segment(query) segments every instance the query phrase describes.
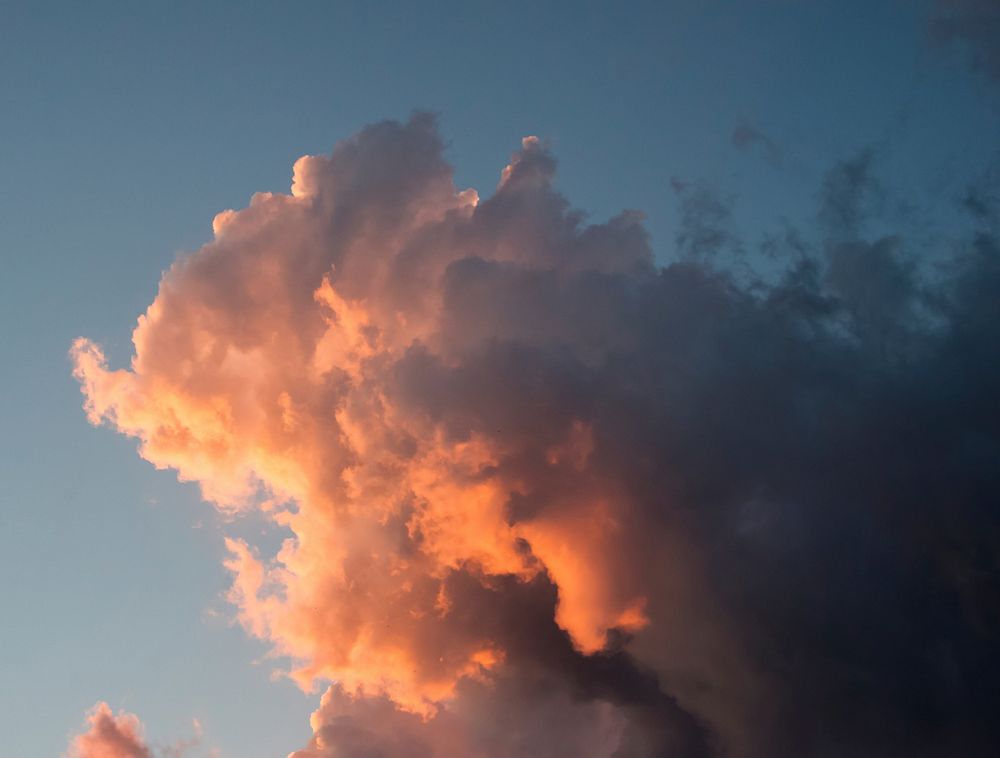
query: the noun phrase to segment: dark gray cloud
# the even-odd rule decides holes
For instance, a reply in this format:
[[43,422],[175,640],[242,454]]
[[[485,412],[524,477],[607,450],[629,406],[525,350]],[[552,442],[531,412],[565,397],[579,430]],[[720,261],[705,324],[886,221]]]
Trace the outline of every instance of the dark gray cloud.
[[766,162],[774,168],[781,168],[783,161],[783,152],[776,142],[756,128],[745,122],[738,125],[734,130],[731,137],[732,143],[738,150],[747,151],[756,147]]
[[937,0],[931,19],[930,28],[932,39],[940,43],[962,42],[968,46],[972,65],[994,79],[1000,79],[1000,3],[995,0]]
[[[686,217],[677,246],[682,262],[624,273],[528,271],[473,259],[453,263],[446,276],[446,311],[452,329],[481,335],[454,343],[473,345],[444,361],[418,350],[398,364],[407,405],[423,409],[458,438],[476,433],[518,439],[520,454],[499,464],[538,488],[511,498],[513,520],[572,506],[574,483],[546,479],[527,451],[578,418],[593,426],[596,445],[587,484],[612,481],[624,488],[635,528],[617,570],[640,574],[650,591],[651,626],[621,650],[655,668],[664,703],[680,702],[705,734],[698,750],[749,756],[794,755],[987,756],[999,738],[991,717],[1000,701],[991,683],[1000,672],[997,656],[1000,459],[1000,409],[993,397],[1000,373],[1000,259],[995,238],[974,226],[955,247],[944,270],[925,270],[909,250],[905,231],[868,239],[864,223],[881,205],[870,152],[833,166],[822,186],[819,228],[774,284],[744,281],[719,264],[714,252],[736,243],[724,228],[725,207],[705,195],[681,196]],[[581,353],[580,340],[595,333],[606,350],[597,361]],[[690,586],[679,592],[661,572],[680,572]]]
[[387,697],[352,698],[335,685],[326,695],[313,720],[320,724],[310,745],[293,758],[417,758],[453,755],[554,758],[575,758],[579,756],[711,756],[709,732],[663,690],[655,674],[639,664],[616,644],[593,656],[582,656],[552,620],[557,589],[544,578],[526,584],[508,576],[487,588],[469,571],[456,571],[447,580],[448,591],[455,604],[452,612],[463,633],[490,636],[503,644],[508,654],[503,668],[489,680],[463,679],[454,700],[427,721],[397,708]]

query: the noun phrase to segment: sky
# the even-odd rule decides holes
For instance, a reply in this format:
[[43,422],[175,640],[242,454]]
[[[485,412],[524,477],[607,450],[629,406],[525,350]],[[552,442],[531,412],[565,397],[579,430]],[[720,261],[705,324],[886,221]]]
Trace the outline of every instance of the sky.
[[0,730],[5,754],[18,757],[539,756],[993,755],[998,740],[983,672],[997,674],[1000,421],[996,407],[1000,79],[1000,7],[993,0],[660,2],[650,3],[6,3],[0,10],[0,383]]

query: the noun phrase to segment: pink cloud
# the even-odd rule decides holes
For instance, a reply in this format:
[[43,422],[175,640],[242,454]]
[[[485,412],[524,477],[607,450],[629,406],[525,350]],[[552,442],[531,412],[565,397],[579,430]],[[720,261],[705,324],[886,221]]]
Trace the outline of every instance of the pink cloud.
[[137,716],[121,710],[116,717],[107,702],[98,702],[87,715],[88,730],[73,739],[68,754],[69,758],[152,758],[152,752],[143,739],[143,726]]

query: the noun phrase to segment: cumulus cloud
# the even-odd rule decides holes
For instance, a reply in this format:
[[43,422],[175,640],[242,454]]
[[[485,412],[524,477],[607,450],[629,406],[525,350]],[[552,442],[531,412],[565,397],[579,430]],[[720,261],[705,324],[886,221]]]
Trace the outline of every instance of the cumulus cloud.
[[88,731],[73,738],[68,756],[70,758],[152,758],[153,755],[143,738],[143,727],[137,716],[123,711],[116,716],[106,702],[98,702],[87,715]]
[[526,138],[489,198],[455,187],[433,119],[371,125],[326,155],[297,161],[290,194],[257,193],[246,208],[217,215],[214,240],[172,265],[134,334],[135,355],[128,369],[110,369],[99,346],[81,338],[71,350],[89,418],[137,438],[142,457],[199,484],[206,499],[231,513],[258,509],[290,535],[275,555],[240,540],[228,540],[231,599],[247,632],[269,642],[303,687],[332,682],[312,720],[314,738],[294,756],[559,756],[988,755],[995,732],[998,604],[1000,413],[993,398],[1000,374],[1000,264],[996,239],[980,228],[937,270],[927,271],[909,254],[904,234],[867,238],[865,219],[879,190],[866,154],[834,167],[824,185],[817,232],[788,238],[782,271],[764,278],[732,275],[715,251],[740,247],[724,207],[693,194],[676,263],[659,266],[635,211],[592,225],[552,187],[556,161],[541,140]]
[[116,715],[106,702],[100,701],[88,713],[86,719],[88,730],[71,739],[70,746],[65,758],[182,758],[201,743],[201,727],[197,719],[193,722],[195,734],[191,739],[179,741],[172,745],[156,749],[149,746],[144,737],[144,726],[136,715],[123,711]]

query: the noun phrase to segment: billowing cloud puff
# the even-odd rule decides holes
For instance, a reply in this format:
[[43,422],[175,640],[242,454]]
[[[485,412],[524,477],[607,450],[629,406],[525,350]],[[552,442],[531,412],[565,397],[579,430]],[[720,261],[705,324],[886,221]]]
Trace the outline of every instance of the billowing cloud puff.
[[[353,691],[386,692],[418,712],[449,696],[458,678],[490,671],[505,655],[490,635],[453,636],[446,578],[459,569],[529,580],[545,569],[561,589],[557,617],[585,652],[602,648],[608,629],[642,627],[644,599],[635,575],[599,565],[624,530],[625,498],[616,482],[587,482],[593,432],[580,415],[541,396],[533,429],[512,418],[507,429],[483,427],[477,391],[509,393],[484,361],[522,335],[540,344],[569,337],[588,361],[598,361],[618,340],[600,312],[589,315],[595,333],[586,334],[547,302],[531,302],[555,284],[569,304],[583,287],[628,286],[621,274],[652,266],[644,234],[633,216],[581,233],[549,186],[554,161],[531,139],[506,170],[497,197],[478,209],[473,192],[455,193],[431,120],[420,116],[405,126],[382,123],[339,147],[331,157],[306,157],[296,163],[292,195],[257,195],[248,209],[216,219],[217,240],[173,267],[135,333],[136,357],[131,371],[107,371],[100,349],[83,339],[73,349],[90,416],[140,438],[143,456],[201,484],[206,497],[227,508],[249,507],[263,490],[269,503],[296,503],[295,510],[276,507],[275,516],[296,534],[273,563],[262,564],[247,545],[231,541],[234,594],[249,628],[276,641],[281,651],[304,662],[301,678],[335,678]],[[529,497],[543,479],[552,480],[567,502],[531,519],[511,519],[511,496]],[[441,419],[453,403],[467,419]]]
[[[187,755],[201,743],[201,727],[197,719],[193,720],[194,734],[192,738],[178,741],[166,747],[154,748],[145,741],[143,724],[136,715],[123,711],[115,715],[110,706],[101,700],[88,713],[86,719],[88,730],[71,739],[70,746],[65,758],[182,758]],[[218,756],[213,750],[211,756]]]
[[313,719],[315,737],[297,756],[560,756],[987,755],[999,695],[985,683],[996,675],[999,412],[993,398],[1000,374],[997,241],[982,231],[929,277],[899,235],[866,238],[864,199],[872,186],[867,156],[836,166],[825,184],[820,232],[771,244],[779,256],[766,277],[725,271],[712,248],[733,244],[724,204],[701,198],[684,203],[680,262],[658,267],[636,212],[590,226],[551,186],[556,163],[542,141],[526,138],[488,199],[455,187],[431,117],[370,126],[326,155],[297,161],[290,194],[257,194],[246,208],[217,215],[214,240],[172,266],[134,333],[135,355],[128,369],[110,369],[98,345],[81,338],[72,351],[89,418],[138,438],[142,457],[199,484],[206,499],[228,511],[260,510],[290,535],[276,554],[230,539],[231,598],[246,629],[289,658],[301,685],[333,681]]
[[122,711],[116,716],[106,702],[98,702],[87,715],[88,731],[73,738],[68,756],[70,758],[152,758],[152,753],[143,739],[143,726],[135,715]]

